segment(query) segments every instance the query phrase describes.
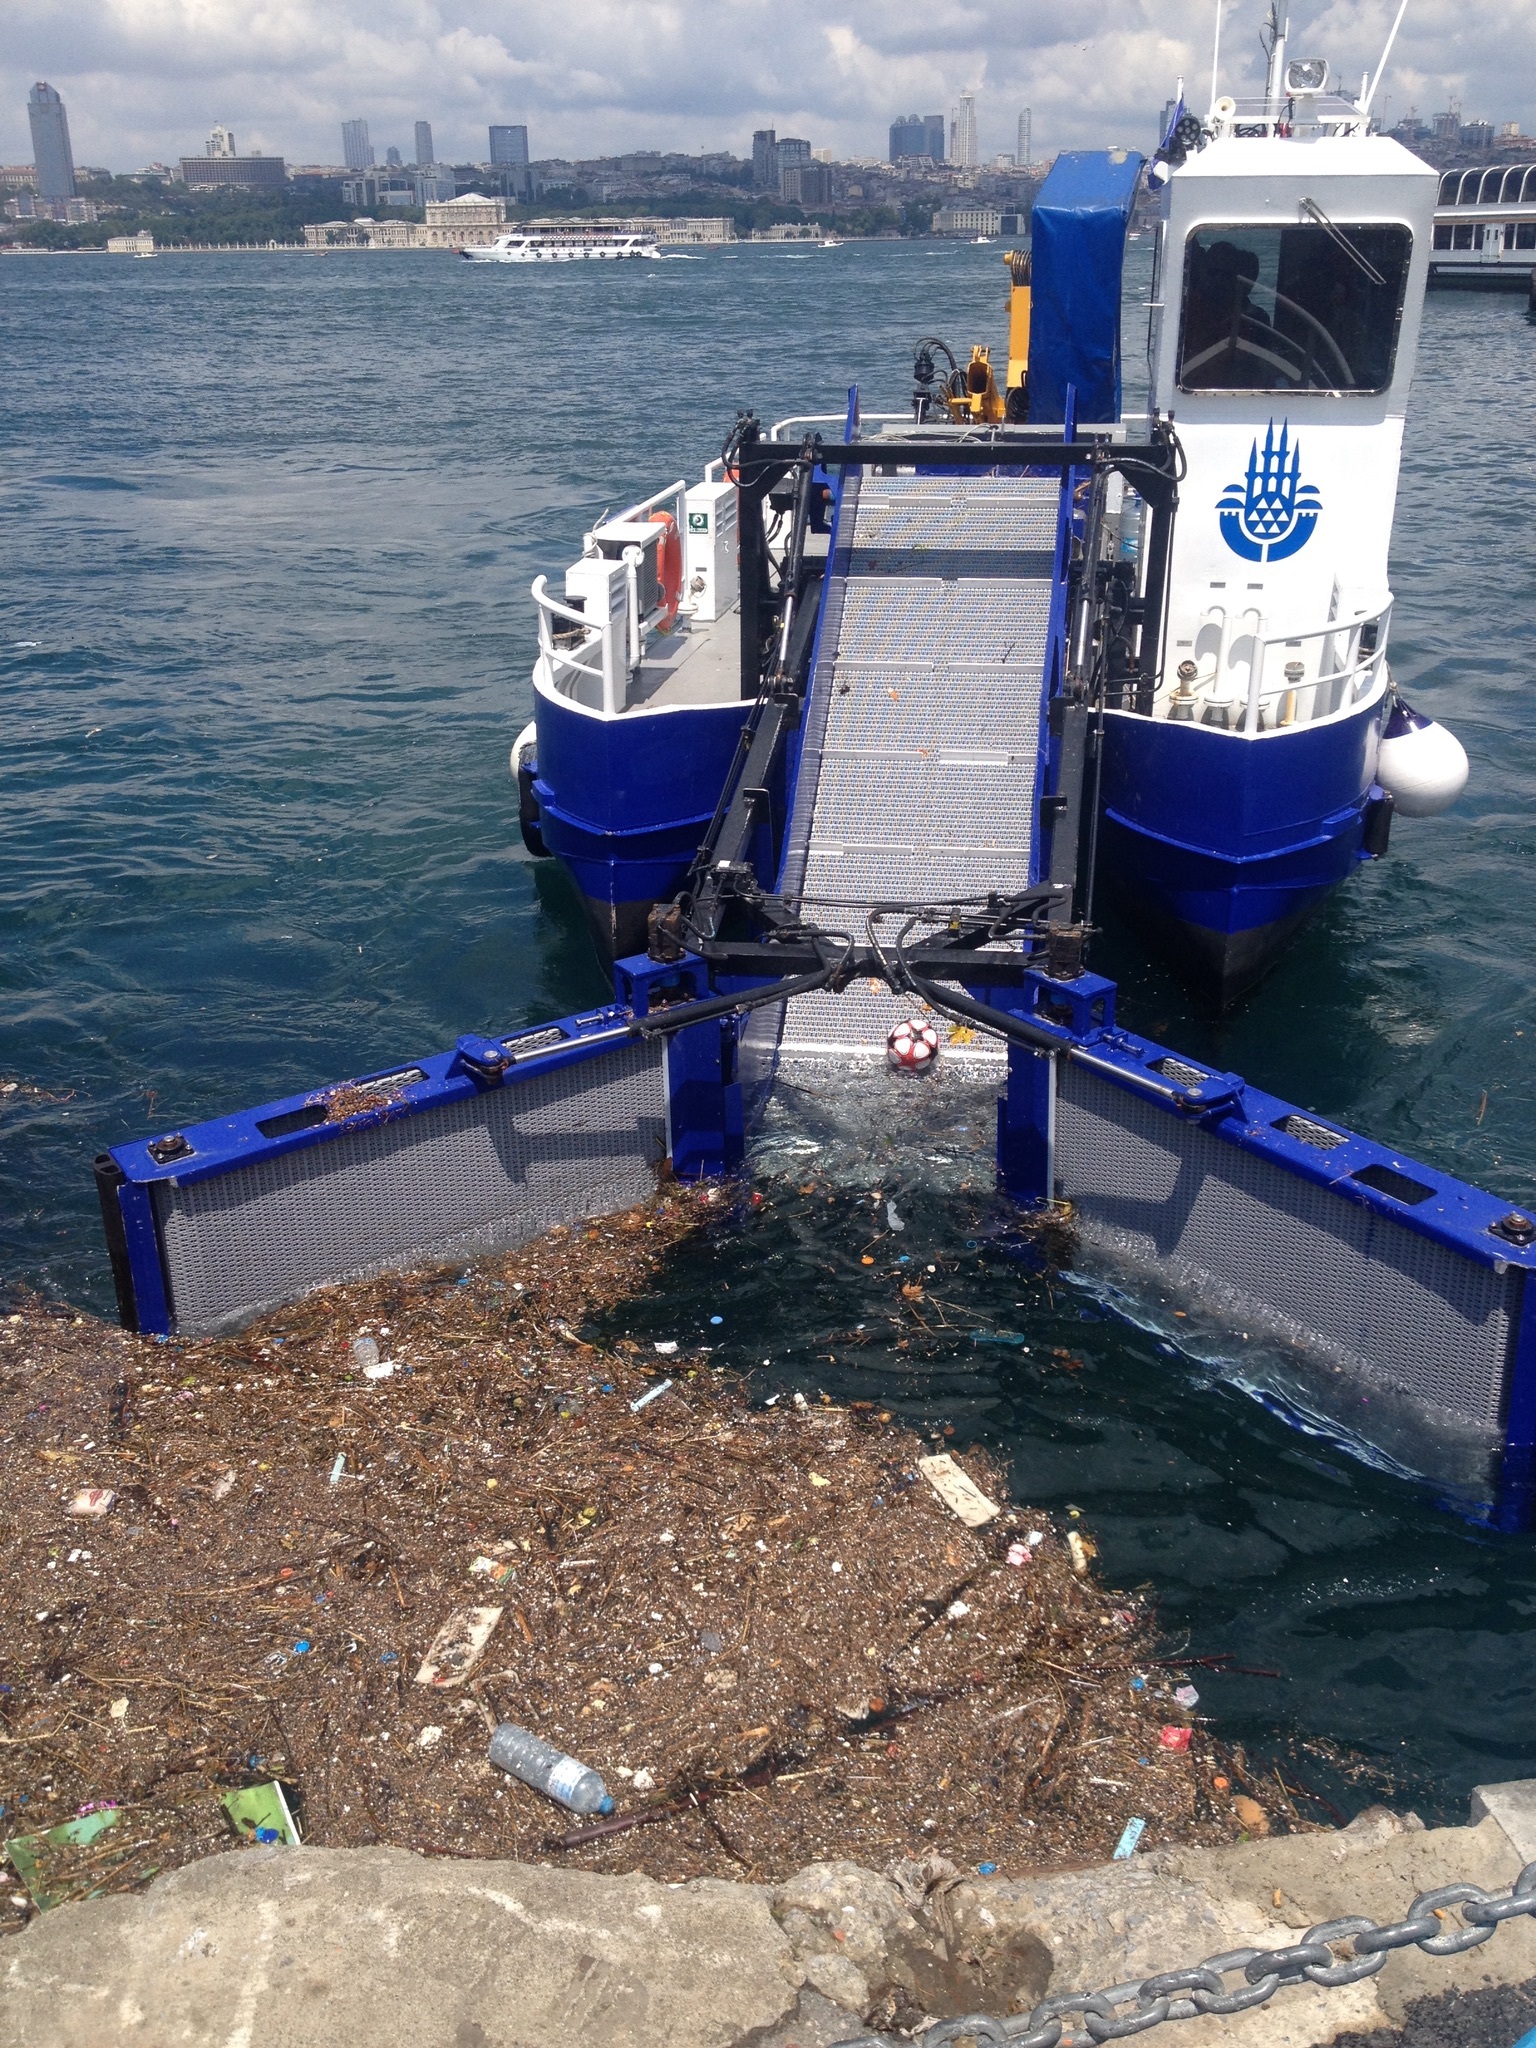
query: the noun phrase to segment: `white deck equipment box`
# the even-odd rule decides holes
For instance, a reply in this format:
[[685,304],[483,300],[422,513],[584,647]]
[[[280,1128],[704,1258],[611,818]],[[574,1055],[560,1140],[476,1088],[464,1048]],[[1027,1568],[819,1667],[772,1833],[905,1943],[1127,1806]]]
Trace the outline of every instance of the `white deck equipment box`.
[[700,623],[720,619],[735,605],[739,594],[739,552],[737,491],[734,484],[721,480],[692,485],[686,495],[683,605]]

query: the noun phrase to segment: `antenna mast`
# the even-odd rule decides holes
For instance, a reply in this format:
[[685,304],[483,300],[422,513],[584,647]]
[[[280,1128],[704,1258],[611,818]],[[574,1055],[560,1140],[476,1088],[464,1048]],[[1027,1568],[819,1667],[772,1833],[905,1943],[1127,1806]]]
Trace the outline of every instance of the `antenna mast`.
[[1284,57],[1289,28],[1288,17],[1282,22],[1278,13],[1277,0],[1271,0],[1267,25],[1268,31],[1268,63],[1265,94],[1265,114],[1269,119],[1278,115],[1284,72]]
[[1373,99],[1378,88],[1406,11],[1408,0],[1400,0],[1400,4],[1380,60],[1368,91],[1360,104],[1360,113],[1369,116]]
[[1212,69],[1212,80],[1209,112],[1214,115],[1215,105],[1218,95],[1218,72],[1221,35],[1223,0],[1216,0]]

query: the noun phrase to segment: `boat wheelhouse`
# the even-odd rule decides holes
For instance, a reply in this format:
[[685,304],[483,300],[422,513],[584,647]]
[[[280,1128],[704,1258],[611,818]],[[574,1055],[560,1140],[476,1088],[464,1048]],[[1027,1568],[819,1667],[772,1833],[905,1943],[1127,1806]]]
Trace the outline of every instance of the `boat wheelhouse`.
[[1536,162],[1449,171],[1442,176],[1434,217],[1429,283],[1433,287],[1529,291],[1536,266]]
[[1223,1002],[1245,992],[1363,854],[1384,849],[1387,815],[1376,773],[1390,690],[1386,653],[1393,601],[1386,573],[1402,439],[1428,264],[1436,175],[1393,140],[1371,134],[1353,102],[1292,94],[1247,106],[1220,99],[1199,144],[1168,170],[1162,185],[1149,344],[1151,410],[1173,413],[1187,465],[1169,571],[1166,648],[1156,688],[1107,709],[1102,791],[1107,872],[1132,916]]

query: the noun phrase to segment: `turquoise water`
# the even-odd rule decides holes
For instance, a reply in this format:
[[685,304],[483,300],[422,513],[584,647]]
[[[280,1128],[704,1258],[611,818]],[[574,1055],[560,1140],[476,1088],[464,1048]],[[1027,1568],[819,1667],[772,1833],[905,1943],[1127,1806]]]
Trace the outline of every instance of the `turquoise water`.
[[[406,255],[15,259],[0,266],[0,475],[7,557],[0,597],[0,1078],[22,1084],[0,1100],[0,1278],[110,1308],[88,1163],[103,1145],[580,1006],[605,994],[565,883],[520,849],[506,752],[530,705],[530,579],[565,566],[592,514],[703,468],[736,412],[840,412],[854,375],[871,410],[904,408],[913,337],[1003,338],[1000,249],[849,244],[547,274]],[[729,1355],[779,1380],[894,1398],[913,1416],[987,1434],[1011,1451],[1021,1496],[1082,1507],[1115,1578],[1155,1583],[1171,1630],[1281,1678],[1201,1681],[1219,1732],[1291,1757],[1314,1735],[1358,1745],[1430,1810],[1451,1810],[1470,1784],[1534,1768],[1536,1543],[1466,1530],[1406,1484],[1285,1430],[1240,1390],[1045,1282],[993,1241],[989,1199],[892,1159],[913,1261],[934,1264],[967,1317],[1028,1340],[1029,1350],[948,1341],[900,1355],[886,1338],[890,1278],[860,1264],[872,1211],[778,1183],[759,1215],[689,1256],[642,1321],[713,1329]],[[1245,1011],[1213,1025],[1118,932],[1095,962],[1121,979],[1130,1024],[1528,1204],[1536,1199],[1531,801],[1535,476],[1523,442],[1532,349],[1521,299],[1431,299],[1397,521],[1393,666],[1408,696],[1456,728],[1473,761],[1470,789],[1448,819],[1397,825],[1391,858],[1358,874]],[[1317,1764],[1340,1804],[1367,1796]]]

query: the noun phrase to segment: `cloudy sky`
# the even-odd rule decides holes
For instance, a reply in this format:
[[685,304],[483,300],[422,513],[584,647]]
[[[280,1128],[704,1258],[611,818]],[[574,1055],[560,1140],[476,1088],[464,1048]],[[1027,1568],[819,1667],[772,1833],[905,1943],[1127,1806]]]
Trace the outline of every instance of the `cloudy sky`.
[[[76,160],[121,169],[198,150],[215,120],[233,127],[239,144],[303,162],[339,160],[341,118],[364,115],[379,159],[392,142],[410,159],[413,120],[429,118],[440,158],[482,158],[489,121],[526,121],[535,157],[653,147],[747,151],[753,127],[772,125],[848,156],[881,154],[895,113],[948,111],[960,90],[975,89],[983,155],[1013,149],[1019,107],[1033,107],[1035,154],[1115,140],[1145,146],[1178,73],[1208,93],[1213,15],[1211,0],[1111,0],[1091,10],[1050,0],[637,0],[10,0],[0,59],[0,160],[31,159],[24,101],[33,79],[46,78],[65,95]],[[1389,118],[1459,100],[1466,116],[1536,125],[1535,0],[1413,0],[1382,92]],[[1396,0],[1337,0],[1320,8],[1297,0],[1291,52],[1325,54],[1353,82],[1379,55]],[[1252,89],[1264,0],[1227,0],[1223,33],[1223,89]]]

